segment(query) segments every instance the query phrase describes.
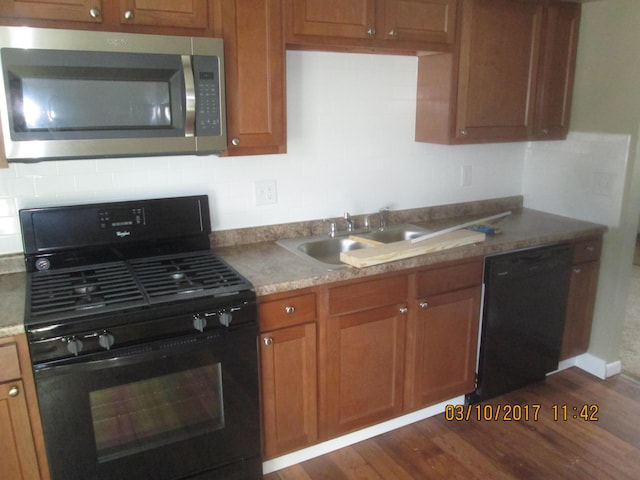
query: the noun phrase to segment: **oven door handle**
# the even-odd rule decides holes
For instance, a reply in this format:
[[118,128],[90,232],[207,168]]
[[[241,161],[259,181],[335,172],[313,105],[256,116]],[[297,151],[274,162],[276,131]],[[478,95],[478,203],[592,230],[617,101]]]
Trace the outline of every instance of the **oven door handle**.
[[55,370],[56,374],[63,374],[67,372],[81,373],[133,365],[146,362],[160,360],[170,356],[187,352],[191,354],[198,350],[211,351],[212,342],[223,340],[223,336],[215,336],[209,335],[205,338],[189,337],[162,341],[153,345],[153,348],[147,347],[134,346],[120,350],[112,350],[90,355],[83,357],[75,357],[48,364],[34,365],[36,375]]

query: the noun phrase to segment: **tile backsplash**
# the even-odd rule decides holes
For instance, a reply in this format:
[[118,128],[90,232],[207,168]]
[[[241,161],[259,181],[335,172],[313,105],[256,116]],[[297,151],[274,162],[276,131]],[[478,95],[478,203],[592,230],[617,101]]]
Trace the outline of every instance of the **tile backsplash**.
[[[517,195],[522,193],[522,174],[526,147],[524,143],[467,146],[444,146],[414,142],[417,66],[416,57],[292,51],[287,53],[288,153],[282,155],[252,156],[231,158],[211,156],[180,156],[75,160],[16,164],[0,171],[0,254],[23,251],[17,212],[22,208],[196,194],[209,194],[213,229],[220,230],[339,216],[348,211],[353,214],[372,212],[387,205],[392,209],[405,209]],[[254,184],[263,180],[277,180],[277,204],[256,206]],[[471,174],[471,185],[462,186],[463,165]]]

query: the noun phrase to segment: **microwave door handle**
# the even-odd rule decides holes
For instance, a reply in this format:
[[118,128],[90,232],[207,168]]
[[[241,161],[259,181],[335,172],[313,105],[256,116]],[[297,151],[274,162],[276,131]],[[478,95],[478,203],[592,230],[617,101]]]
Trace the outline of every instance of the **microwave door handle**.
[[196,106],[195,91],[195,85],[191,57],[190,55],[181,55],[185,87],[185,104],[186,108],[185,115],[185,137],[193,137],[195,132],[195,110]]

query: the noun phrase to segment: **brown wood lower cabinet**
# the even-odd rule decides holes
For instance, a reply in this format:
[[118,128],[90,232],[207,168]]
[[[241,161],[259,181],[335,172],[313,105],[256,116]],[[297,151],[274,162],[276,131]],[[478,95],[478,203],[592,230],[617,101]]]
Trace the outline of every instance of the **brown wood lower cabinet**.
[[479,322],[481,287],[477,286],[438,295],[415,302],[412,306],[415,313],[412,318],[410,330],[411,353],[407,359],[408,365],[405,392],[407,410],[414,410],[475,390],[475,369]]
[[376,307],[362,311],[329,317],[326,322],[326,350],[324,359],[325,389],[323,397],[326,416],[326,435],[330,438],[392,418],[402,414],[404,358],[404,350],[407,309],[403,298],[398,303]]
[[574,246],[573,262],[570,280],[564,333],[560,359],[566,359],[586,352],[589,346],[593,313],[599,273],[599,261],[602,243],[602,237],[594,237],[594,238],[578,242]]
[[316,308],[315,293],[306,293],[288,296],[273,296],[262,299],[259,308],[260,325],[263,332],[260,337],[261,381],[263,413],[263,453],[266,460],[291,451],[303,448],[317,442],[318,438],[317,397]]
[[25,336],[0,338],[0,364],[3,368],[0,372],[0,453],[0,479],[23,480],[47,480],[49,473],[46,465],[41,426],[35,396],[35,392]]

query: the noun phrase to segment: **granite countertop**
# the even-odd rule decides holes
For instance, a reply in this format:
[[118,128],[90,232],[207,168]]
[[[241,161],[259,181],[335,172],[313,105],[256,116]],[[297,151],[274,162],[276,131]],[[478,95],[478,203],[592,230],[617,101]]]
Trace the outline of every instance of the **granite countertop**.
[[[235,246],[216,248],[216,253],[228,262],[253,283],[259,296],[277,293],[339,281],[365,277],[382,273],[398,271],[437,263],[493,254],[603,234],[607,230],[605,226],[533,210],[520,208],[501,220],[498,225],[503,233],[493,236],[488,236],[484,242],[359,269],[354,267],[348,267],[336,270],[327,270],[317,263],[294,254],[271,241]],[[452,218],[410,223],[431,229],[435,231],[477,219],[479,215],[471,215]]]
[[23,323],[25,303],[25,287],[26,277],[25,273],[12,273],[8,274],[0,275],[0,304],[2,307],[0,310],[0,337],[4,337],[16,335],[24,332]]
[[[511,214],[500,221],[499,226],[503,233],[488,237],[484,242],[364,268],[347,267],[336,270],[327,270],[319,264],[296,255],[276,244],[273,237],[316,235],[318,226],[327,227],[321,222],[303,222],[295,224],[252,228],[248,235],[248,228],[212,234],[212,244],[215,252],[252,282],[259,296],[289,291],[344,280],[367,277],[381,273],[399,271],[441,262],[457,260],[566,241],[602,234],[608,230],[605,226],[518,207],[518,198],[515,204],[490,202],[479,209],[476,205],[483,202],[472,202],[473,207],[455,207],[452,211],[449,206],[391,213],[390,223],[412,223],[435,231],[511,209]],[[23,333],[26,276],[24,272],[0,274],[0,337]],[[15,255],[8,259],[15,263]],[[10,271],[2,269],[0,264],[0,273]],[[494,210],[490,211],[481,209],[489,207]]]

